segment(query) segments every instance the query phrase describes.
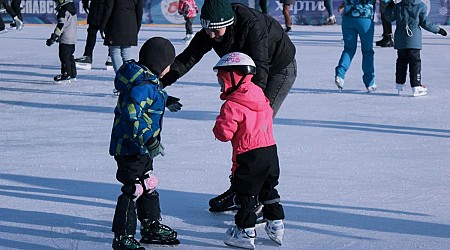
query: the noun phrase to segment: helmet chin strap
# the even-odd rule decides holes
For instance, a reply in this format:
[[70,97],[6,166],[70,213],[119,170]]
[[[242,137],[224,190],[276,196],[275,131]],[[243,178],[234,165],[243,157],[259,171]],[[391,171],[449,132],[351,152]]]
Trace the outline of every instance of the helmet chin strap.
[[244,74],[239,81],[238,84],[236,84],[233,73],[232,71],[229,71],[230,76],[232,84],[232,88],[231,88],[227,91],[226,92],[227,95],[231,94],[233,92],[239,88],[242,84],[245,78],[248,74]]

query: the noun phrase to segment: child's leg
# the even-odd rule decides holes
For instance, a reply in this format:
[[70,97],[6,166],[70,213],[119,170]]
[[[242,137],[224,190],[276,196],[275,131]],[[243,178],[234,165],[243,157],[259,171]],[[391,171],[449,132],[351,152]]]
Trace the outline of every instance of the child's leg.
[[192,24],[194,19],[195,18],[185,18],[186,21],[185,26],[186,30],[186,34],[193,34]]
[[409,49],[409,70],[411,87],[414,87],[421,86],[421,65],[420,50],[418,49]]
[[72,68],[71,57],[73,57],[73,54],[75,46],[73,45],[61,43],[59,45],[59,57],[61,64],[61,74],[64,75],[70,75],[71,71],[72,73]]
[[75,78],[77,77],[77,73],[75,61],[74,55],[75,49],[75,44],[68,45],[72,48],[70,48],[71,53],[70,56],[70,74],[71,78]]
[[406,77],[408,65],[408,50],[406,49],[399,49],[397,52],[398,58],[397,56],[396,67],[396,83],[399,84],[404,84],[406,81]]

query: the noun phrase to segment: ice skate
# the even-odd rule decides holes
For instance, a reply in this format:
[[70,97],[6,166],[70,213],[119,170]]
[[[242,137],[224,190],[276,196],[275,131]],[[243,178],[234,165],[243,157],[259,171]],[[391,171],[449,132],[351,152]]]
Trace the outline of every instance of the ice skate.
[[172,245],[176,245],[181,244],[177,238],[177,232],[166,225],[161,224],[157,221],[144,220],[141,224],[141,232],[142,239],[139,241],[144,244]]
[[187,45],[189,45],[192,39],[193,35],[194,34],[187,34],[185,38],[184,39],[184,43]]
[[133,235],[120,235],[122,236],[118,236],[113,239],[112,248],[115,250],[132,250],[130,249],[137,250],[145,250],[145,248],[141,246],[139,242],[135,239]]
[[398,95],[400,95],[400,92],[403,91],[404,87],[404,84],[398,84],[397,82],[396,87],[397,92],[398,90]]
[[283,220],[268,220],[265,227],[265,230],[269,238],[273,241],[279,245],[282,245],[282,243],[284,232],[284,225]]
[[1,30],[0,29],[0,34],[7,33],[7,29],[5,28]]
[[242,229],[237,226],[234,226],[226,231],[226,238],[224,239],[224,243],[229,246],[242,248],[249,249],[254,249],[255,247],[254,241],[255,241],[256,236],[256,232],[254,227],[252,228],[248,228]]
[[393,34],[387,34],[382,36],[384,37],[380,40],[376,42],[376,46],[385,47],[393,47],[394,45],[394,41],[392,35]]
[[15,18],[14,16],[15,29],[18,30],[22,30],[24,26],[23,21],[22,21],[16,16]]
[[423,96],[427,94],[427,88],[423,85],[419,86],[417,86],[412,88],[413,96],[415,97],[419,96]]
[[115,69],[113,67],[112,61],[110,56],[109,55],[105,63],[106,70],[111,70]]
[[54,77],[54,82],[60,84],[66,84],[71,83],[71,77],[69,75],[65,74],[61,74]]
[[83,56],[83,57],[75,59],[75,63],[77,68],[85,70],[90,70],[92,67],[92,58],[88,56]]
[[212,212],[221,212],[233,210],[237,210],[237,208],[234,203],[234,198],[236,194],[235,192],[234,192],[230,189],[229,189],[225,191],[225,192],[218,196],[213,198],[209,201],[209,207],[210,205],[209,211]]
[[324,24],[328,25],[332,25],[336,24],[336,19],[335,15],[333,15],[331,16],[326,19],[326,23]]
[[335,83],[339,90],[339,91],[343,91],[342,90],[344,86],[344,81],[345,83],[344,79],[338,76],[336,76],[335,79]]
[[369,93],[372,92],[376,91],[377,89],[377,87],[375,83],[367,87],[366,88]]
[[292,31],[292,30],[291,26],[285,26],[287,27],[283,30],[287,33],[288,33]]

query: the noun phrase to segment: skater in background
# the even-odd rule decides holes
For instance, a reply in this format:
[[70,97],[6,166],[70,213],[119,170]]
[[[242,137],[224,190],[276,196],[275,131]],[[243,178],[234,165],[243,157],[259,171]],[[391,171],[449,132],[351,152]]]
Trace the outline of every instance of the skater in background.
[[75,60],[73,55],[75,51],[75,46],[77,38],[77,10],[72,0],[56,0],[57,24],[50,38],[46,40],[46,45],[50,46],[55,43],[59,43],[59,57],[61,64],[61,74],[54,77],[54,81],[59,83],[64,82],[70,83],[72,81],[76,81],[77,71],[76,72]]
[[179,0],[178,7],[178,13],[184,17],[185,21],[186,36],[184,40],[186,44],[189,44],[193,36],[193,33],[192,24],[194,20],[198,13],[198,8],[195,2],[195,0]]
[[105,0],[104,9],[100,30],[101,34],[104,39],[104,45],[108,46],[114,70],[116,72],[125,61],[132,59],[131,52],[131,46],[137,46],[138,35],[141,25],[143,10],[143,0],[129,0],[125,1],[115,0]]
[[390,22],[396,22],[396,27],[394,36],[395,40],[394,48],[397,50],[396,73],[396,88],[399,94],[403,89],[403,87],[406,81],[407,71],[409,66],[410,84],[412,88],[413,96],[421,96],[427,94],[427,89],[421,82],[421,64],[420,51],[422,48],[422,33],[421,28],[426,30],[435,34],[439,34],[443,36],[447,36],[447,32],[443,29],[434,24],[427,19],[427,6],[420,0],[403,0],[397,4],[396,4],[391,0],[388,5],[385,12],[386,20]]
[[382,24],[382,31],[383,29],[382,35],[382,39],[378,41],[375,42],[376,46],[385,47],[393,47],[394,45],[393,35],[392,28],[392,23],[387,20],[386,21],[385,10],[389,1],[390,0],[380,0],[379,3],[380,9],[380,13]]
[[[21,20],[23,23],[23,20],[21,12],[21,1],[23,0],[12,0],[11,3],[11,7],[16,14],[19,20]],[[17,25],[14,19],[13,22],[10,23],[10,27],[12,28],[16,28],[17,26]]]
[[[17,30],[19,30],[23,29],[23,23],[21,20],[20,5],[20,1],[19,4],[19,11],[17,12],[10,6],[8,0],[0,0],[0,7],[3,7],[6,11],[13,19],[14,25]],[[0,13],[0,33],[2,33],[6,32],[6,27],[3,19]]]
[[[200,17],[203,29],[195,34],[194,38],[184,51],[177,56],[170,72],[161,79],[165,87],[171,85],[193,68],[207,52],[213,49],[220,58],[229,52],[239,51],[249,55],[256,64],[256,71],[251,80],[260,87],[269,101],[275,116],[293,85],[297,75],[297,66],[295,56],[296,50],[294,45],[277,20],[252,8],[236,3],[232,4],[227,0],[206,0],[202,6]],[[210,211],[217,212],[235,208],[233,201],[235,193],[228,189],[227,191],[209,201]]]
[[156,189],[159,180],[153,172],[153,159],[159,155],[164,155],[164,148],[161,143],[162,122],[166,101],[168,97],[158,79],[168,72],[175,56],[175,48],[166,38],[154,37],[145,42],[139,52],[139,63],[132,60],[127,61],[119,68],[114,81],[116,89],[121,92],[114,112],[115,116],[113,125],[109,152],[117,162],[116,179],[122,183],[121,194],[118,198],[113,221],[112,229],[114,233],[113,250],[132,249],[145,250],[134,237],[138,219],[141,223],[140,232],[142,238],[140,243],[170,245],[179,244],[176,231],[167,226],[160,223],[161,217],[159,194]]
[[[104,0],[82,0],[83,9],[87,14],[87,22],[88,26],[87,31],[87,37],[83,56],[79,58],[75,59],[76,66],[82,69],[89,70],[91,69],[93,60],[93,52],[96,42],[97,34],[100,29],[104,7]],[[108,58],[105,63],[105,66],[108,67],[108,66],[112,67],[112,64],[110,56],[109,49],[108,50]]]
[[285,32],[287,33],[292,31],[292,20],[290,14],[290,7],[291,5],[295,5],[296,0],[280,0],[280,4],[281,2],[283,4],[283,8],[282,11],[285,21]]
[[363,75],[362,80],[368,92],[372,92],[376,90],[377,87],[374,81],[375,76],[374,71],[374,52],[373,48],[374,30],[374,8],[375,0],[345,0],[339,8],[339,12],[342,12],[342,22],[341,26],[344,43],[344,48],[335,71],[335,83],[339,90],[342,90],[344,86],[345,76],[347,71],[350,67],[358,46],[358,35],[360,39],[362,57],[362,65]]
[[232,170],[233,180],[231,186],[231,190],[236,193],[234,201],[238,208],[235,218],[235,225],[226,232],[225,244],[232,246],[251,249],[255,247],[254,243],[256,236],[255,226],[257,218],[254,209],[258,202],[263,204],[262,212],[264,217],[267,221],[265,229],[270,239],[281,245],[284,232],[284,213],[278,192],[275,188],[278,184],[280,172],[277,150],[272,129],[273,111],[268,100],[260,87],[250,81],[256,72],[256,66],[252,59],[244,53],[232,52],[222,57],[213,69],[217,72],[218,81],[221,87],[220,99],[224,101],[214,126],[213,132],[216,138],[223,142],[231,141],[232,149]]

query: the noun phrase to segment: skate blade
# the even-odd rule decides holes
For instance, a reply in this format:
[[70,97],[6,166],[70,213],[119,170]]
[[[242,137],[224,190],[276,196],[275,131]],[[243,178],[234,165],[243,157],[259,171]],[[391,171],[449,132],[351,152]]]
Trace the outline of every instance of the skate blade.
[[413,97],[425,96],[427,93],[428,92],[421,92],[413,94]]
[[91,70],[92,66],[91,64],[83,63],[77,63],[76,61],[75,65],[76,63],[76,68],[82,69],[85,70]]
[[155,245],[172,246],[179,245],[180,243],[181,242],[177,239],[170,240],[166,241],[157,241],[144,238],[143,237],[140,241],[140,243],[144,244]]
[[71,82],[71,80],[63,80],[59,81],[54,81],[55,84],[70,84]]

